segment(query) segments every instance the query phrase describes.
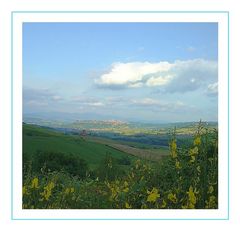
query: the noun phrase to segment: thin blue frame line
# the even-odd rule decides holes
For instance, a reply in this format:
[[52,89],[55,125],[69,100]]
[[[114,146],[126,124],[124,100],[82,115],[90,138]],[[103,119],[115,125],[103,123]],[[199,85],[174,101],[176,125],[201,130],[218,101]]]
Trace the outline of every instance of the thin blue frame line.
[[136,218],[102,218],[75,218],[77,219],[71,218],[37,218],[15,218],[11,220],[76,220],[74,221],[81,220],[136,220],[140,221],[149,220],[153,221],[166,220],[177,220],[181,221],[188,220],[230,220],[227,218],[211,218],[207,219],[203,218],[190,218],[192,219],[184,218],[150,218],[144,218],[140,219]]
[[[230,101],[229,97],[230,83],[229,76],[230,78],[230,60],[229,62],[230,56],[229,57],[230,52],[229,50],[230,46],[229,41],[230,36],[230,32],[229,25],[230,25],[229,18],[229,11],[12,11],[11,14],[11,174],[11,188],[12,186],[11,193],[11,220],[229,220],[230,216],[230,197],[229,199],[230,191],[229,187],[230,185],[230,170],[229,166],[230,164],[229,157],[230,149],[229,142],[230,138],[229,136],[230,126],[229,128],[230,123],[229,119],[230,111],[230,107],[229,103]],[[136,218],[78,218],[22,218],[14,218],[13,215],[13,17],[15,13],[226,13],[228,18],[228,214],[227,218],[148,218],[144,218],[140,219]]]
[[228,220],[230,217],[230,184],[230,147],[229,143],[230,139],[230,16],[228,12]]
[[229,11],[90,11],[86,10],[88,11],[12,11],[12,13],[88,13],[114,13],[112,14],[119,13],[229,13]]
[[11,12],[11,217],[13,220],[13,14],[15,13]]

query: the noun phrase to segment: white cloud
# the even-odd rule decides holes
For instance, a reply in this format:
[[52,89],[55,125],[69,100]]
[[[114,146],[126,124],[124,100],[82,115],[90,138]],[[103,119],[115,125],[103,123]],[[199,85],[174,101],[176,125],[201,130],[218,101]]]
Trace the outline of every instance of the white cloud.
[[33,88],[23,87],[23,111],[24,113],[29,112],[37,112],[41,110],[47,110],[52,111],[50,110],[55,110],[65,103],[66,103],[66,100],[62,97],[51,90],[49,89],[39,89]]
[[156,105],[160,105],[161,103],[161,102],[155,99],[149,98],[142,98],[144,99],[136,100],[135,99],[133,100],[132,101],[133,104],[141,105],[145,106],[143,105],[150,105],[148,106]]
[[215,83],[209,84],[207,88],[207,94],[211,96],[216,96],[218,93],[218,84],[216,81]]
[[140,99],[134,99],[129,102],[134,106],[147,109],[146,108],[147,106],[148,110],[157,111],[174,111],[185,110],[186,108],[191,109],[189,108],[193,108],[193,106],[184,104],[184,103],[178,100],[172,102],[164,101],[156,99],[150,98],[144,98]]
[[126,86],[128,87],[143,81],[144,77],[147,75],[153,75],[159,72],[161,72],[168,71],[171,65],[167,62],[152,63],[146,62],[133,62],[129,63],[113,63],[112,68],[109,73],[103,74],[100,78],[95,80],[95,84],[96,83],[100,85],[111,86]]
[[99,100],[98,102],[86,103],[83,104],[85,105],[97,107],[100,107],[105,105],[101,102]]
[[207,86],[214,81],[215,82],[217,81],[218,69],[216,61],[212,61],[201,59],[190,60],[182,61],[178,60],[172,63],[168,62],[159,62],[155,63],[145,62],[114,63],[111,68],[109,72],[102,75],[97,79],[95,79],[95,82],[98,86],[113,89],[126,88],[130,88],[153,87],[161,89],[165,91],[172,92],[183,92],[195,90],[201,87]]
[[60,96],[55,94],[48,89],[41,89],[25,88],[24,86],[23,91],[23,101],[25,104],[34,105],[47,105],[51,102],[57,101],[61,101],[64,99]]
[[162,86],[168,84],[173,78],[173,76],[172,75],[169,75],[165,76],[153,77],[149,78],[146,82],[146,85],[151,87],[152,86]]
[[61,97],[57,95],[54,95],[53,94],[52,99],[56,101],[62,100],[62,97]]
[[105,104],[99,100],[95,99],[97,98],[82,96],[75,96],[74,98],[73,96],[71,102],[76,103],[79,105],[85,106],[100,107],[105,106]]

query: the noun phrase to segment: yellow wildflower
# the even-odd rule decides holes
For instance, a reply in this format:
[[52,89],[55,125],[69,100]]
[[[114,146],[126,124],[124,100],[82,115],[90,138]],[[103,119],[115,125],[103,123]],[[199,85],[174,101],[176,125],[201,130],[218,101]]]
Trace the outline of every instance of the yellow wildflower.
[[115,185],[111,186],[110,185],[111,194],[109,199],[112,201],[117,199],[118,195],[118,194],[120,191],[120,190],[119,186]]
[[191,156],[191,158],[190,163],[196,162],[195,161],[195,156]]
[[37,189],[38,188],[38,184],[39,182],[37,177],[33,178],[31,186],[31,188],[36,188]]
[[177,199],[176,194],[170,193],[169,195],[168,193],[168,198],[171,202],[176,203],[177,201]]
[[165,200],[163,200],[161,208],[165,208],[167,204]]
[[171,141],[170,146],[170,150],[172,157],[172,158],[176,158],[177,156],[177,144],[175,139]]
[[129,190],[128,186],[128,182],[126,180],[123,185],[124,185],[123,193],[124,192],[128,192]]
[[195,146],[199,146],[201,143],[201,139],[199,135],[194,139],[194,144]]
[[65,190],[65,194],[69,194],[74,192],[74,188],[72,187],[70,188],[66,188]]
[[179,161],[176,161],[175,165],[176,169],[181,169],[181,166]]
[[190,156],[194,156],[198,154],[198,147],[195,147],[189,150],[189,154]]
[[128,209],[132,208],[132,205],[131,207],[127,201],[125,204],[126,209],[127,208]]
[[189,189],[188,193],[187,191],[189,203],[189,208],[195,208],[195,205],[197,200],[195,194],[193,190],[193,187],[191,186],[190,185]]
[[49,198],[52,194],[52,190],[55,186],[54,182],[50,182],[47,186],[44,187],[44,191],[40,194],[44,197],[45,200],[49,200]]
[[160,195],[158,192],[158,191],[159,190],[154,187],[151,191],[147,191],[148,195],[149,194],[147,198],[147,201],[150,202],[155,202],[157,199],[158,197],[159,199]]
[[28,194],[26,186],[25,185],[22,189],[22,193],[23,195]]

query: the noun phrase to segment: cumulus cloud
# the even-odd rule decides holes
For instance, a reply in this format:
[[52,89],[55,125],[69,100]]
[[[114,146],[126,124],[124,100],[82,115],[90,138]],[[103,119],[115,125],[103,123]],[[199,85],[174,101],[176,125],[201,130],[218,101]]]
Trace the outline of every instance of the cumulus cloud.
[[216,61],[212,61],[201,59],[190,60],[182,61],[178,60],[172,63],[168,62],[159,62],[155,63],[145,62],[114,63],[111,68],[109,72],[102,74],[99,78],[95,79],[95,82],[99,87],[103,87],[113,89],[132,88],[151,87],[158,88],[164,91],[171,92],[183,92],[192,91],[197,89],[201,87],[207,87],[211,83],[217,81],[218,69]]
[[173,75],[167,75],[165,76],[153,77],[149,78],[146,82],[146,85],[150,87],[153,86],[162,86],[166,85],[173,79]]
[[[114,63],[111,68],[110,72],[107,73],[102,75],[99,79],[95,79],[95,83],[99,85],[107,86],[111,86],[128,87],[136,86],[136,84],[145,82],[147,79],[159,72],[163,72],[169,70],[170,66],[171,65],[167,62],[153,63],[145,62],[132,62],[128,63]],[[140,88],[143,85],[139,85]]]

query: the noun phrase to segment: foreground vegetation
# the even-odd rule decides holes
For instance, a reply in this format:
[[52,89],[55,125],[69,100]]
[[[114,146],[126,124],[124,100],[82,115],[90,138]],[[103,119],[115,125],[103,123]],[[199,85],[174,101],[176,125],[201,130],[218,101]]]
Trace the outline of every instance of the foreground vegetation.
[[33,209],[37,208],[44,209],[204,209],[214,209],[218,208],[218,135],[216,130],[204,128],[200,123],[193,137],[192,142],[189,146],[182,147],[178,146],[175,133],[174,131],[169,142],[170,156],[164,158],[158,162],[153,162],[142,159],[131,159],[127,158],[117,159],[108,152],[95,169],[89,169],[87,163],[77,155],[65,155],[59,152],[53,153],[39,151],[36,156],[35,164],[30,161],[25,161],[23,168],[23,209]]

